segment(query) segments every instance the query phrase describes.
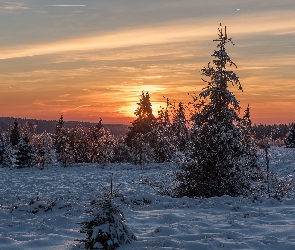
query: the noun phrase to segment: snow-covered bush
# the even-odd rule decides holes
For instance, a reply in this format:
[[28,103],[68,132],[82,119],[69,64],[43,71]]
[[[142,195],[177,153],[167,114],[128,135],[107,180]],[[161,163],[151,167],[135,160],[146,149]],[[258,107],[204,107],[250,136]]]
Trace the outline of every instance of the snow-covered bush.
[[261,196],[265,196],[270,197],[276,199],[280,201],[291,193],[294,188],[295,183],[292,177],[292,175],[288,175],[284,177],[278,177],[278,175],[270,171],[264,171],[263,173],[262,171],[260,176],[261,178],[259,182],[257,182],[256,189],[253,193],[254,197]]
[[93,203],[92,209],[88,212],[90,216],[89,220],[81,223],[81,228],[80,232],[86,234],[86,239],[79,240],[85,244],[86,249],[99,249],[112,250],[122,245],[130,242],[136,239],[135,235],[133,233],[124,222],[125,221],[123,213],[119,206],[114,203],[114,195],[111,187],[111,191],[106,190],[104,197]]

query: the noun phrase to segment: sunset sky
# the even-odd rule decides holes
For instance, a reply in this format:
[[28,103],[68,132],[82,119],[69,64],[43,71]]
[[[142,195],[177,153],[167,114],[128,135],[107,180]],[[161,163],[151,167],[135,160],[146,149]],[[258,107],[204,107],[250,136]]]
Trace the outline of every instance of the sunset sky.
[[149,92],[155,113],[164,102],[163,95],[176,102],[182,101],[187,104],[191,99],[188,93],[198,93],[207,84],[202,81],[200,70],[212,60],[211,55],[217,46],[213,41],[217,36],[219,24],[226,25],[229,37],[233,38],[235,46],[228,44],[227,51],[231,58],[237,65],[237,69],[232,68],[240,78],[244,92],[239,92],[237,88],[231,88],[240,102],[243,111],[249,103],[253,122],[269,124],[295,122],[295,0],[225,0],[221,1],[209,0],[86,0],[32,0],[6,1],[0,0],[0,116],[58,120],[63,113],[65,120],[73,120],[97,122],[101,116],[103,123],[128,123],[134,119],[134,113],[142,91]]

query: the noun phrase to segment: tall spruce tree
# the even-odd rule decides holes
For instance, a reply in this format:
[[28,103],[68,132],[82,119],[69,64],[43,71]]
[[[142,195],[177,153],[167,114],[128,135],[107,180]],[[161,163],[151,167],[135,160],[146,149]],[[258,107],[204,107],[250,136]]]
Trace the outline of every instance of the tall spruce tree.
[[242,142],[244,149],[244,157],[247,159],[243,162],[247,162],[251,170],[257,173],[259,170],[258,162],[257,149],[256,140],[254,135],[254,131],[252,126],[252,122],[250,116],[250,111],[249,104],[248,106],[244,112],[244,114],[239,124],[237,124],[242,134]]
[[54,136],[54,146],[56,150],[57,153],[60,153],[64,147],[64,139],[63,139],[65,132],[65,127],[63,117],[63,115],[61,115],[61,116],[57,124],[56,124]]
[[10,141],[12,146],[17,146],[20,141],[20,134],[18,124],[19,123],[15,120],[14,124],[14,128],[11,131],[10,137]]
[[290,129],[290,130],[287,135],[285,140],[285,144],[287,148],[295,148],[295,123],[293,123]]
[[69,166],[74,161],[73,158],[73,154],[72,150],[70,146],[70,142],[69,133],[64,124],[63,116],[62,114],[57,124],[55,129],[54,140],[54,146],[56,150],[57,156],[57,160],[65,167]]
[[238,115],[240,110],[240,106],[233,93],[229,91],[229,84],[235,86],[240,90],[242,89],[239,79],[233,71],[227,69],[227,66],[236,66],[227,53],[225,47],[228,42],[232,43],[232,39],[227,37],[226,28],[223,30],[220,26],[217,40],[212,40],[218,43],[217,48],[212,55],[213,59],[213,67],[208,62],[208,66],[202,69],[202,75],[209,77],[206,88],[204,88],[198,96],[194,96],[194,103],[195,113],[191,118],[193,123],[192,132],[192,141],[193,147],[191,157],[192,161],[184,165],[181,172],[177,176],[177,180],[179,184],[176,191],[179,196],[200,197],[209,197],[227,195],[235,196],[242,195],[248,195],[250,191],[250,174],[249,162],[247,162],[246,152],[246,148],[243,144],[243,134],[237,125],[241,120]]
[[151,138],[149,138],[149,134],[150,134],[152,130],[156,120],[152,112],[152,106],[150,100],[150,96],[148,92],[146,93],[142,92],[141,98],[137,108],[134,114],[138,117],[132,122],[132,126],[130,127],[125,140],[127,146],[130,147],[134,157],[134,164],[142,164],[147,161],[149,161],[149,154],[151,150],[150,145]]

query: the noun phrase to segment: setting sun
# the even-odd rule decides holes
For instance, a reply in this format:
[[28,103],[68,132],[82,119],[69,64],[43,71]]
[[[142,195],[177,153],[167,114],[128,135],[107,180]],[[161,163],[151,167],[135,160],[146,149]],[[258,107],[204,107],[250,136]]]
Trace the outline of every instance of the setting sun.
[[243,94],[233,89],[244,110],[249,103],[253,122],[258,123],[289,123],[295,120],[294,55],[294,5],[289,1],[281,1],[279,5],[258,3],[254,6],[243,1],[232,3],[217,3],[213,5],[197,1],[186,0],[179,3],[155,2],[151,5],[141,1],[134,5],[130,3],[103,3],[86,0],[80,5],[49,6],[45,0],[37,1],[33,0],[27,3],[4,3],[0,5],[1,18],[5,21],[2,31],[0,62],[0,116],[36,118],[41,119],[57,119],[63,113],[66,120],[92,121],[97,122],[100,117],[107,123],[130,123],[134,118],[134,113],[142,91],[149,92],[155,117],[160,108],[165,106],[164,96],[175,102],[181,101],[186,104],[191,101],[191,94],[200,92],[206,85],[202,80],[200,70],[212,60],[211,55],[216,47],[212,40],[216,38],[219,22],[227,26],[229,36],[233,38],[235,46],[228,46],[229,55],[239,68],[232,68],[240,78],[244,90]]

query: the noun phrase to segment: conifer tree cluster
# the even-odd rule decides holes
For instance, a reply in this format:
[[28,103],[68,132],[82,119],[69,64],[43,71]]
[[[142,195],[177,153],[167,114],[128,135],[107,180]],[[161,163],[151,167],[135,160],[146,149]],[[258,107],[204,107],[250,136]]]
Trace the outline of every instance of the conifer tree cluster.
[[131,156],[135,164],[141,164],[152,162],[157,162],[174,161],[179,153],[183,153],[184,154],[187,148],[189,137],[187,125],[187,121],[183,104],[180,102],[176,108],[167,97],[166,100],[166,107],[161,107],[156,118],[153,114],[152,106],[149,93],[142,92],[141,98],[135,113],[137,117],[133,122],[126,136],[125,141],[126,145],[130,148]]
[[113,156],[114,148],[117,142],[113,135],[103,127],[101,119],[98,124],[92,127],[85,127],[81,125],[76,126],[75,128],[69,129],[65,128],[65,123],[62,116],[61,116],[56,126],[54,137],[54,145],[57,155],[57,159],[65,168],[73,163],[96,163],[105,164],[112,161]]

